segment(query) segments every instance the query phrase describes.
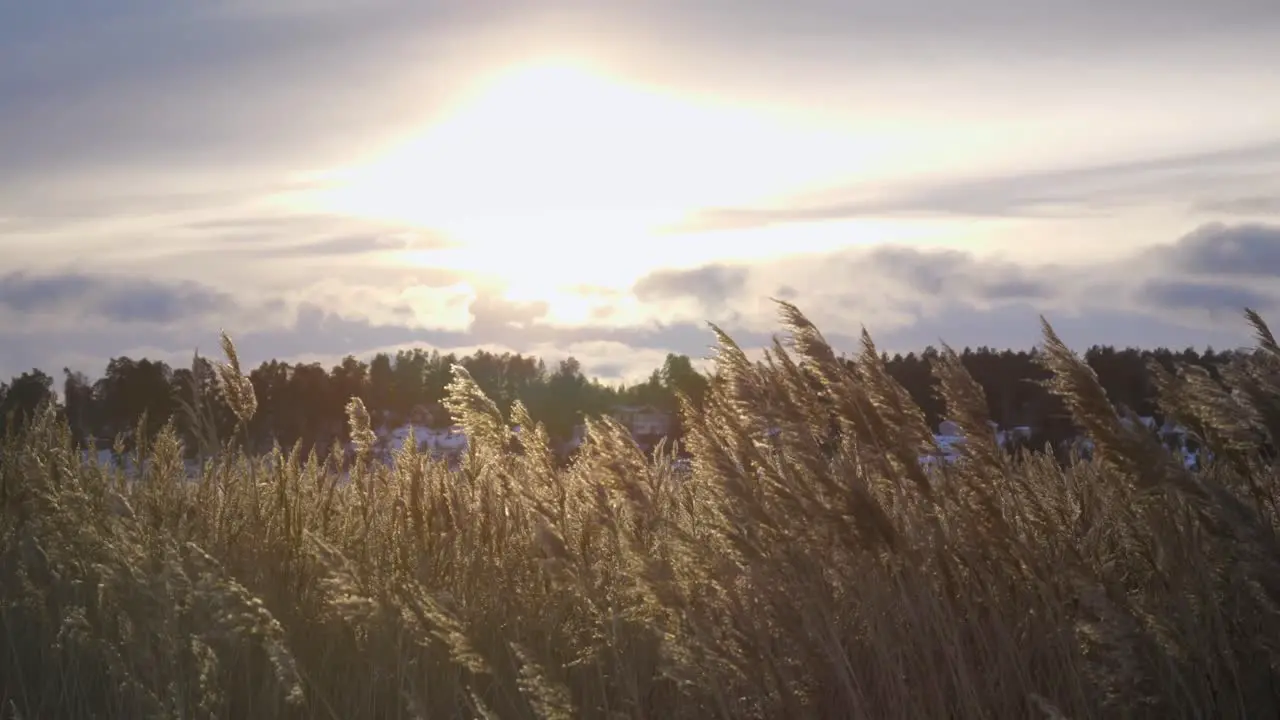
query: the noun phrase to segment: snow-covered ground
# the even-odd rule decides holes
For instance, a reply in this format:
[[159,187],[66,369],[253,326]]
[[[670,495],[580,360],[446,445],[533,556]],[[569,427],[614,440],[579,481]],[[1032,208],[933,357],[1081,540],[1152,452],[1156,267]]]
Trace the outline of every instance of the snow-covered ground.
[[393,429],[381,428],[375,433],[378,437],[377,449],[389,455],[398,452],[406,442],[411,442],[421,451],[425,453],[446,455],[466,452],[468,442],[465,432],[461,426],[455,425],[442,429],[434,429],[404,425]]
[[[468,440],[464,429],[457,425],[439,429],[412,426],[408,424],[392,428],[382,427],[375,431],[377,438],[374,453],[378,460],[390,465],[396,453],[408,442],[412,442],[424,454],[455,464],[467,452]],[[964,439],[955,423],[944,421],[939,427],[935,439],[941,452],[937,455],[922,455],[919,460],[924,466],[938,462],[953,463],[959,458]],[[85,456],[103,466],[120,468],[130,475],[136,474],[131,455],[116,458],[111,450],[86,451]],[[1153,418],[1143,417],[1138,420],[1153,432],[1157,432],[1170,445],[1179,446],[1186,433],[1184,429],[1169,424],[1159,428]],[[1018,437],[1029,438],[1032,430],[1026,426],[1002,430],[992,426],[1001,445]],[[197,479],[201,472],[200,462],[188,459],[185,463],[188,478]],[[586,438],[580,428],[565,449],[577,448]],[[1194,452],[1183,452],[1186,467],[1193,468],[1198,462],[1198,454]],[[1091,443],[1083,439],[1079,445],[1086,453],[1092,449]],[[766,433],[769,438],[777,436],[778,431],[774,429]],[[686,470],[687,461],[682,461],[679,469]],[[515,426],[511,431],[517,435],[521,429]],[[348,443],[348,452],[354,452],[354,446]]]
[[[122,456],[117,458],[111,449],[101,449],[99,450],[86,450],[81,454],[85,460],[95,463],[101,467],[121,470],[128,476],[138,476],[139,472],[131,453],[126,453]],[[198,480],[202,473],[202,464],[196,460],[184,460],[185,474],[188,480]]]
[[[1185,467],[1194,469],[1200,462],[1199,451],[1186,451],[1185,444],[1188,433],[1186,429],[1171,423],[1159,424],[1153,417],[1143,416],[1138,418],[1138,422],[1149,431],[1157,434],[1165,445],[1181,456]],[[935,438],[941,451],[940,456],[921,456],[920,461],[927,465],[940,461],[950,463],[955,462],[960,456],[960,450],[964,440],[957,426],[949,421],[943,421]],[[1003,431],[993,424],[998,444],[1003,445],[1018,438],[1029,439],[1033,433],[1030,427],[1016,427]],[[1078,444],[1082,452],[1089,454],[1094,450],[1093,443],[1087,439],[1081,439]],[[1127,426],[1133,427],[1133,422],[1126,418],[1121,421]]]

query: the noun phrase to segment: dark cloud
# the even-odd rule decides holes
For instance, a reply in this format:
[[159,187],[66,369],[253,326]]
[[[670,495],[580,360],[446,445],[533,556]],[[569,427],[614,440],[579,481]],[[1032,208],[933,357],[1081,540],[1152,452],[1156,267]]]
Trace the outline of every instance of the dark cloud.
[[708,308],[720,308],[728,300],[738,295],[744,290],[748,272],[746,268],[726,265],[709,265],[691,270],[665,270],[652,273],[639,280],[632,289],[636,297],[643,301],[658,301],[682,298],[695,298]]
[[956,251],[942,250],[922,251],[906,247],[886,247],[875,248],[859,258],[858,263],[869,265],[874,276],[887,275],[896,278],[914,290],[930,295],[939,295],[947,290],[948,281],[954,281],[961,274],[956,272],[959,266],[972,264],[967,254]]
[[1006,278],[988,281],[981,286],[981,294],[992,300],[1005,300],[1046,298],[1050,296],[1052,291],[1048,282],[1044,280]]
[[1176,270],[1188,273],[1252,277],[1280,278],[1280,226],[1260,224],[1227,225],[1220,223],[1212,223],[1200,227],[1178,240],[1168,251],[1167,262]]
[[[1246,343],[1249,335],[1241,317],[1245,306],[1267,313],[1280,310],[1280,285],[1259,282],[1280,275],[1280,228],[1255,225],[1210,225],[1167,244],[1151,247],[1126,257],[1076,267],[1016,264],[957,250],[924,249],[901,245],[842,251],[803,263],[769,268],[770,278],[801,289],[790,299],[845,328],[849,322],[865,322],[874,332],[877,321],[897,347],[920,347],[944,337],[955,344],[987,344],[997,347],[1026,347],[1035,342],[1040,313],[1057,319],[1090,343],[1133,345],[1208,343],[1217,346]],[[1089,325],[1096,317],[1098,332],[1090,335]],[[1016,319],[1021,328],[999,327]],[[850,278],[843,288],[838,284],[841,277]]]
[[166,324],[190,317],[235,310],[236,304],[229,294],[190,282],[165,283],[139,278],[88,275],[79,273],[38,275],[19,272],[0,277],[0,306],[17,313],[26,314],[58,313],[68,315],[102,319],[123,323],[145,323]]
[[845,254],[846,260],[856,268],[850,272],[850,277],[891,278],[914,292],[933,297],[949,296],[987,302],[1020,299],[1043,299],[1052,295],[1052,284],[1049,280],[1054,268],[1029,268],[1011,263],[980,259],[969,253],[957,250],[918,249],[905,246],[883,246],[868,250]]
[[1261,310],[1276,307],[1276,297],[1237,285],[1179,280],[1155,280],[1144,285],[1139,292],[1139,298],[1146,303],[1183,311],[1205,311],[1211,313],[1227,312],[1240,314],[1247,308]]

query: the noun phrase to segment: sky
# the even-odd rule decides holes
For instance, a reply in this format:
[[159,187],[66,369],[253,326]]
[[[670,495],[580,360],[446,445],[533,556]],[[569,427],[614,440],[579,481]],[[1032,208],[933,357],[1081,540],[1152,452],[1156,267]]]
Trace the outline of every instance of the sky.
[[862,0],[647,0],[451,3],[434,0],[208,0],[204,2],[46,0],[0,3],[0,378],[33,368],[100,373],[109,358],[128,354],[185,365],[195,350],[213,353],[222,328],[234,336],[245,360],[325,361],[415,346],[464,353],[480,348],[579,359],[588,373],[610,381],[644,378],[670,352],[707,356],[713,321],[750,349],[780,330],[772,297],[797,303],[839,350],[854,351],[863,326],[887,352],[919,350],[930,344],[1030,348],[1044,315],[1069,344],[1228,348],[1251,342],[1244,306],[1280,319],[1280,34],[1280,5],[1266,0],[1111,0],[904,0],[895,4]]

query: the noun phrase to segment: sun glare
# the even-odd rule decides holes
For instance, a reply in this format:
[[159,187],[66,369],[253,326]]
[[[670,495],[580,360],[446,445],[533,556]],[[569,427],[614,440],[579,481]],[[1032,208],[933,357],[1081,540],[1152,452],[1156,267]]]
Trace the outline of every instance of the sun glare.
[[499,278],[550,297],[556,289],[582,283],[621,288],[650,270],[667,264],[682,242],[659,232],[702,208],[757,202],[868,162],[869,148],[785,126],[751,111],[696,102],[648,88],[633,86],[573,63],[546,63],[515,68],[484,81],[441,121],[415,136],[394,144],[371,161],[331,174],[330,186],[309,201],[329,211],[407,223],[438,230],[456,242],[456,247],[425,254],[420,260]]

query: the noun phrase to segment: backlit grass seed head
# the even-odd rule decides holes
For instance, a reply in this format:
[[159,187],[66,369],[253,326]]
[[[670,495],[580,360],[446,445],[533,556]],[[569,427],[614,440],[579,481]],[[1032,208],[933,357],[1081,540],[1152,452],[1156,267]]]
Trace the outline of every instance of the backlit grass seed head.
[[535,661],[524,647],[513,643],[510,648],[520,663],[519,676],[519,685],[540,718],[547,720],[569,720],[581,716],[574,708],[568,691],[559,683],[551,681],[542,667]]
[[369,414],[362,400],[356,396],[347,403],[346,412],[350,428],[351,441],[360,457],[365,458],[369,457],[378,438],[372,429]]
[[1255,331],[1258,347],[1262,351],[1274,357],[1280,358],[1280,345],[1267,324],[1258,312],[1252,309],[1246,309],[1245,314],[1247,319]]
[[501,413],[495,402],[487,396],[475,381],[465,367],[456,363],[452,368],[452,378],[447,387],[447,394],[443,404],[449,412],[465,430],[469,439],[478,445],[495,449],[503,447],[507,439],[507,429]]
[[217,370],[222,390],[230,408],[242,423],[248,423],[256,413],[257,403],[252,383],[243,373],[235,346],[229,335],[224,330],[220,337],[221,346],[226,359],[226,363],[218,363]]

